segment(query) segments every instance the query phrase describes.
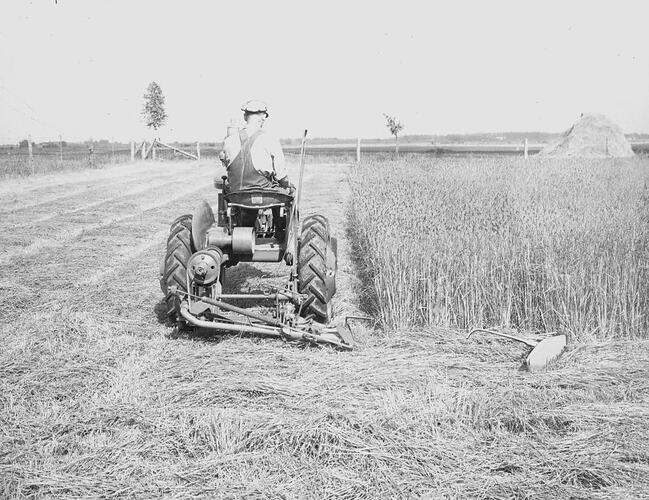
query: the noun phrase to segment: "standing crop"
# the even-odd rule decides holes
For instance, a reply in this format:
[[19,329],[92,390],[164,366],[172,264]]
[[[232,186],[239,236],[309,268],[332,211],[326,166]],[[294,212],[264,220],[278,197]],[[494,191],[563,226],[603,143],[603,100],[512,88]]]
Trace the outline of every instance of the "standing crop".
[[460,328],[504,326],[523,330],[568,332],[573,338],[646,337],[649,330],[649,187],[649,173],[646,160],[539,160],[526,162],[509,159],[448,159],[434,162],[409,158],[408,162],[369,162],[356,168],[351,177],[352,196],[351,227],[355,227],[356,254],[364,256],[361,266],[374,310],[389,328],[407,328],[434,324]]

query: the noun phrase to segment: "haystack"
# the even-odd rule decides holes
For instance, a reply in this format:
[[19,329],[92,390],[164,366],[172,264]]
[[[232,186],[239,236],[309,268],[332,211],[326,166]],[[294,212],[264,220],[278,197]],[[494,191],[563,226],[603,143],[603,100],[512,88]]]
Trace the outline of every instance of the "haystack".
[[550,144],[540,151],[539,156],[604,158],[611,157],[631,157],[635,156],[620,127],[609,120],[606,116],[599,114],[582,114],[581,118],[568,130],[564,133],[558,141]]

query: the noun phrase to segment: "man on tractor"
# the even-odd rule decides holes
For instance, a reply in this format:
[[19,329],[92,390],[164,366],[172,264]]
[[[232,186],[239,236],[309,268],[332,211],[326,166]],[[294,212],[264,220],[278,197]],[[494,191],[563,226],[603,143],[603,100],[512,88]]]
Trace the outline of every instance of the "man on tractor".
[[227,170],[229,192],[234,192],[249,189],[272,189],[282,191],[287,191],[291,188],[286,171],[285,158],[279,141],[262,129],[265,119],[269,116],[266,104],[260,101],[252,100],[245,103],[241,109],[244,113],[245,127],[225,138],[224,143],[222,161]]
[[[240,333],[248,332],[313,343],[329,344],[344,349],[352,349],[352,337],[331,324],[337,265],[337,240],[331,233],[328,219],[319,213],[301,219],[299,200],[287,177],[284,157],[279,142],[262,132],[262,126],[268,114],[267,105],[250,100],[243,107],[246,126],[241,130],[232,128],[226,138],[222,157],[228,176],[214,182],[218,191],[216,208],[203,200],[190,215],[180,216],[172,222],[160,281],[169,318],[182,328],[187,326]],[[263,293],[222,293],[225,277],[224,269],[235,266],[240,262],[257,262],[278,263],[283,261],[291,268],[285,288],[264,289]],[[270,315],[260,314],[223,301],[227,298],[266,301],[273,301],[276,310]],[[304,178],[306,130],[301,147],[299,179]]]

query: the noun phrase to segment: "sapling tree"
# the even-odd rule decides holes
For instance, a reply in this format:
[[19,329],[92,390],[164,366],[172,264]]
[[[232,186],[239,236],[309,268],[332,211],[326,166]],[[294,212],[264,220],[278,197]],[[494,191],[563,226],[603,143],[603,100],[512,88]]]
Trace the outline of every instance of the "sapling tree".
[[165,98],[159,85],[155,82],[151,82],[148,86],[144,95],[144,105],[142,111],[142,115],[147,126],[147,127],[152,128],[156,131],[165,124],[167,117],[165,109]]
[[404,129],[404,124],[400,122],[397,118],[384,113],[384,116],[386,120],[386,127],[389,129],[391,134],[395,136],[395,152],[398,157],[399,151],[399,133]]

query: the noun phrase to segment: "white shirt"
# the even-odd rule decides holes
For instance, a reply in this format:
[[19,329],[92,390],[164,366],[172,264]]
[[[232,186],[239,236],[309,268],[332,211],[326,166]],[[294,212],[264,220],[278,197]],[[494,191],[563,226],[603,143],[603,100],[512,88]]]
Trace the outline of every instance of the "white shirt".
[[[284,154],[278,139],[263,130],[256,127],[249,127],[244,127],[249,137],[259,130],[261,130],[261,134],[257,137],[251,149],[251,155],[254,168],[263,173],[274,174],[276,179],[282,179],[287,176]],[[242,150],[238,130],[225,138],[223,148],[228,166]]]

